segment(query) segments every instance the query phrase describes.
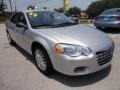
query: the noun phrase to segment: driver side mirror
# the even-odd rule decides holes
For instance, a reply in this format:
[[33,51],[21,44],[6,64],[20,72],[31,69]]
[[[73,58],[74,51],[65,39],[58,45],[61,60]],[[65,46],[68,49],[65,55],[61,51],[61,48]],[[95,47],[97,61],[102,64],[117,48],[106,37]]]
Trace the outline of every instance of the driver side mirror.
[[22,23],[18,22],[17,24],[16,22],[16,26],[25,28],[26,30],[28,27]]

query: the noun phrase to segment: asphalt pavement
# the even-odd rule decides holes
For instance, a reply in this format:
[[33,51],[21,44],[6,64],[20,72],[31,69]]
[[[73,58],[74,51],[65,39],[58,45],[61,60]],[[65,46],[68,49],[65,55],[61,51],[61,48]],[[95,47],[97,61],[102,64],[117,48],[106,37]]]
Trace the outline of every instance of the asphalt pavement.
[[[5,28],[4,24],[1,24],[0,27],[0,90],[120,90],[120,30],[113,30],[115,29],[107,30],[103,31],[110,36],[113,40],[115,44],[115,50],[114,57],[112,61],[112,65],[106,69],[96,73],[84,76],[78,76],[72,77],[61,74],[57,72],[56,72],[52,75],[48,76],[44,75],[37,69],[31,56],[29,55],[20,48],[18,46],[14,46],[14,47],[9,45],[6,35]],[[97,30],[93,25],[88,24],[84,26],[86,26],[94,29]]]

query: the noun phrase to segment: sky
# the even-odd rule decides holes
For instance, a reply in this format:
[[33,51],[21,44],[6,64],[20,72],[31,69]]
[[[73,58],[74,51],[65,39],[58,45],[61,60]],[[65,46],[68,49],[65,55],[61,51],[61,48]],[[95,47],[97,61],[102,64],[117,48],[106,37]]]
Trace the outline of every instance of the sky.
[[[63,6],[63,0],[11,0],[12,4],[13,10],[15,10],[15,2],[16,4],[17,10],[24,10],[25,9],[31,4],[41,8],[42,7],[46,7],[50,10],[54,10],[54,8],[58,8]],[[70,6],[68,8],[70,7],[77,6],[80,8],[82,9],[80,10],[85,10],[90,4],[91,3],[95,1],[98,1],[96,0],[70,0]],[[10,5],[9,0],[4,0],[4,2],[7,6],[8,9],[6,10],[10,11]]]

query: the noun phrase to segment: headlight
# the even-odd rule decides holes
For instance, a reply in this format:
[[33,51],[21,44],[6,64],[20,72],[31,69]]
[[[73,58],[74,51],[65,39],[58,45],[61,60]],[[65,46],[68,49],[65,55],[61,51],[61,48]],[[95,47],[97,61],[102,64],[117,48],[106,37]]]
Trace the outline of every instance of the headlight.
[[55,48],[56,53],[67,55],[72,57],[76,57],[81,55],[88,56],[91,52],[91,51],[88,47],[84,47],[76,45],[64,44],[57,44],[56,43]]
[[83,55],[87,56],[91,53],[91,49],[87,48],[88,47],[83,47],[82,49]]

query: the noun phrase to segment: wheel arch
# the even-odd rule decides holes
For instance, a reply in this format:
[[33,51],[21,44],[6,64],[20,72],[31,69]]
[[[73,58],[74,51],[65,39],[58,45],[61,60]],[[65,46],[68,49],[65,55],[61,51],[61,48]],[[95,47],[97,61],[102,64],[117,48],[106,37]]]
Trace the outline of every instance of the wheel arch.
[[[54,43],[50,42],[49,41],[49,44],[47,40],[43,38],[35,37],[32,42],[30,47],[31,49],[31,51],[30,51],[33,56],[33,51],[32,51],[35,45],[39,45],[43,47],[47,53],[50,59],[54,69],[55,69],[55,63],[56,63],[55,59],[54,50],[54,45],[53,47]],[[30,49],[29,48],[29,50],[30,50]]]
[[34,56],[34,50],[35,48],[34,47],[38,46],[46,51],[47,55],[49,56],[50,60],[51,63],[53,68],[54,68],[54,63],[53,65],[54,60],[53,62],[53,56],[51,56],[51,55],[50,51],[51,53],[49,46],[46,47],[46,44],[44,47],[43,43],[37,42],[39,41],[34,41],[31,46],[32,55]]
[[38,46],[42,48],[43,49],[48,53],[43,45],[37,41],[34,41],[31,46],[31,49],[32,55],[36,46],[37,48]]
[[41,47],[39,48],[43,48],[45,50],[49,57],[52,63],[53,58],[53,54],[51,53],[52,51],[50,47],[46,41],[44,40],[39,40],[41,41],[38,40],[33,42],[32,41],[31,47],[31,51],[33,56],[34,47],[39,46]]

